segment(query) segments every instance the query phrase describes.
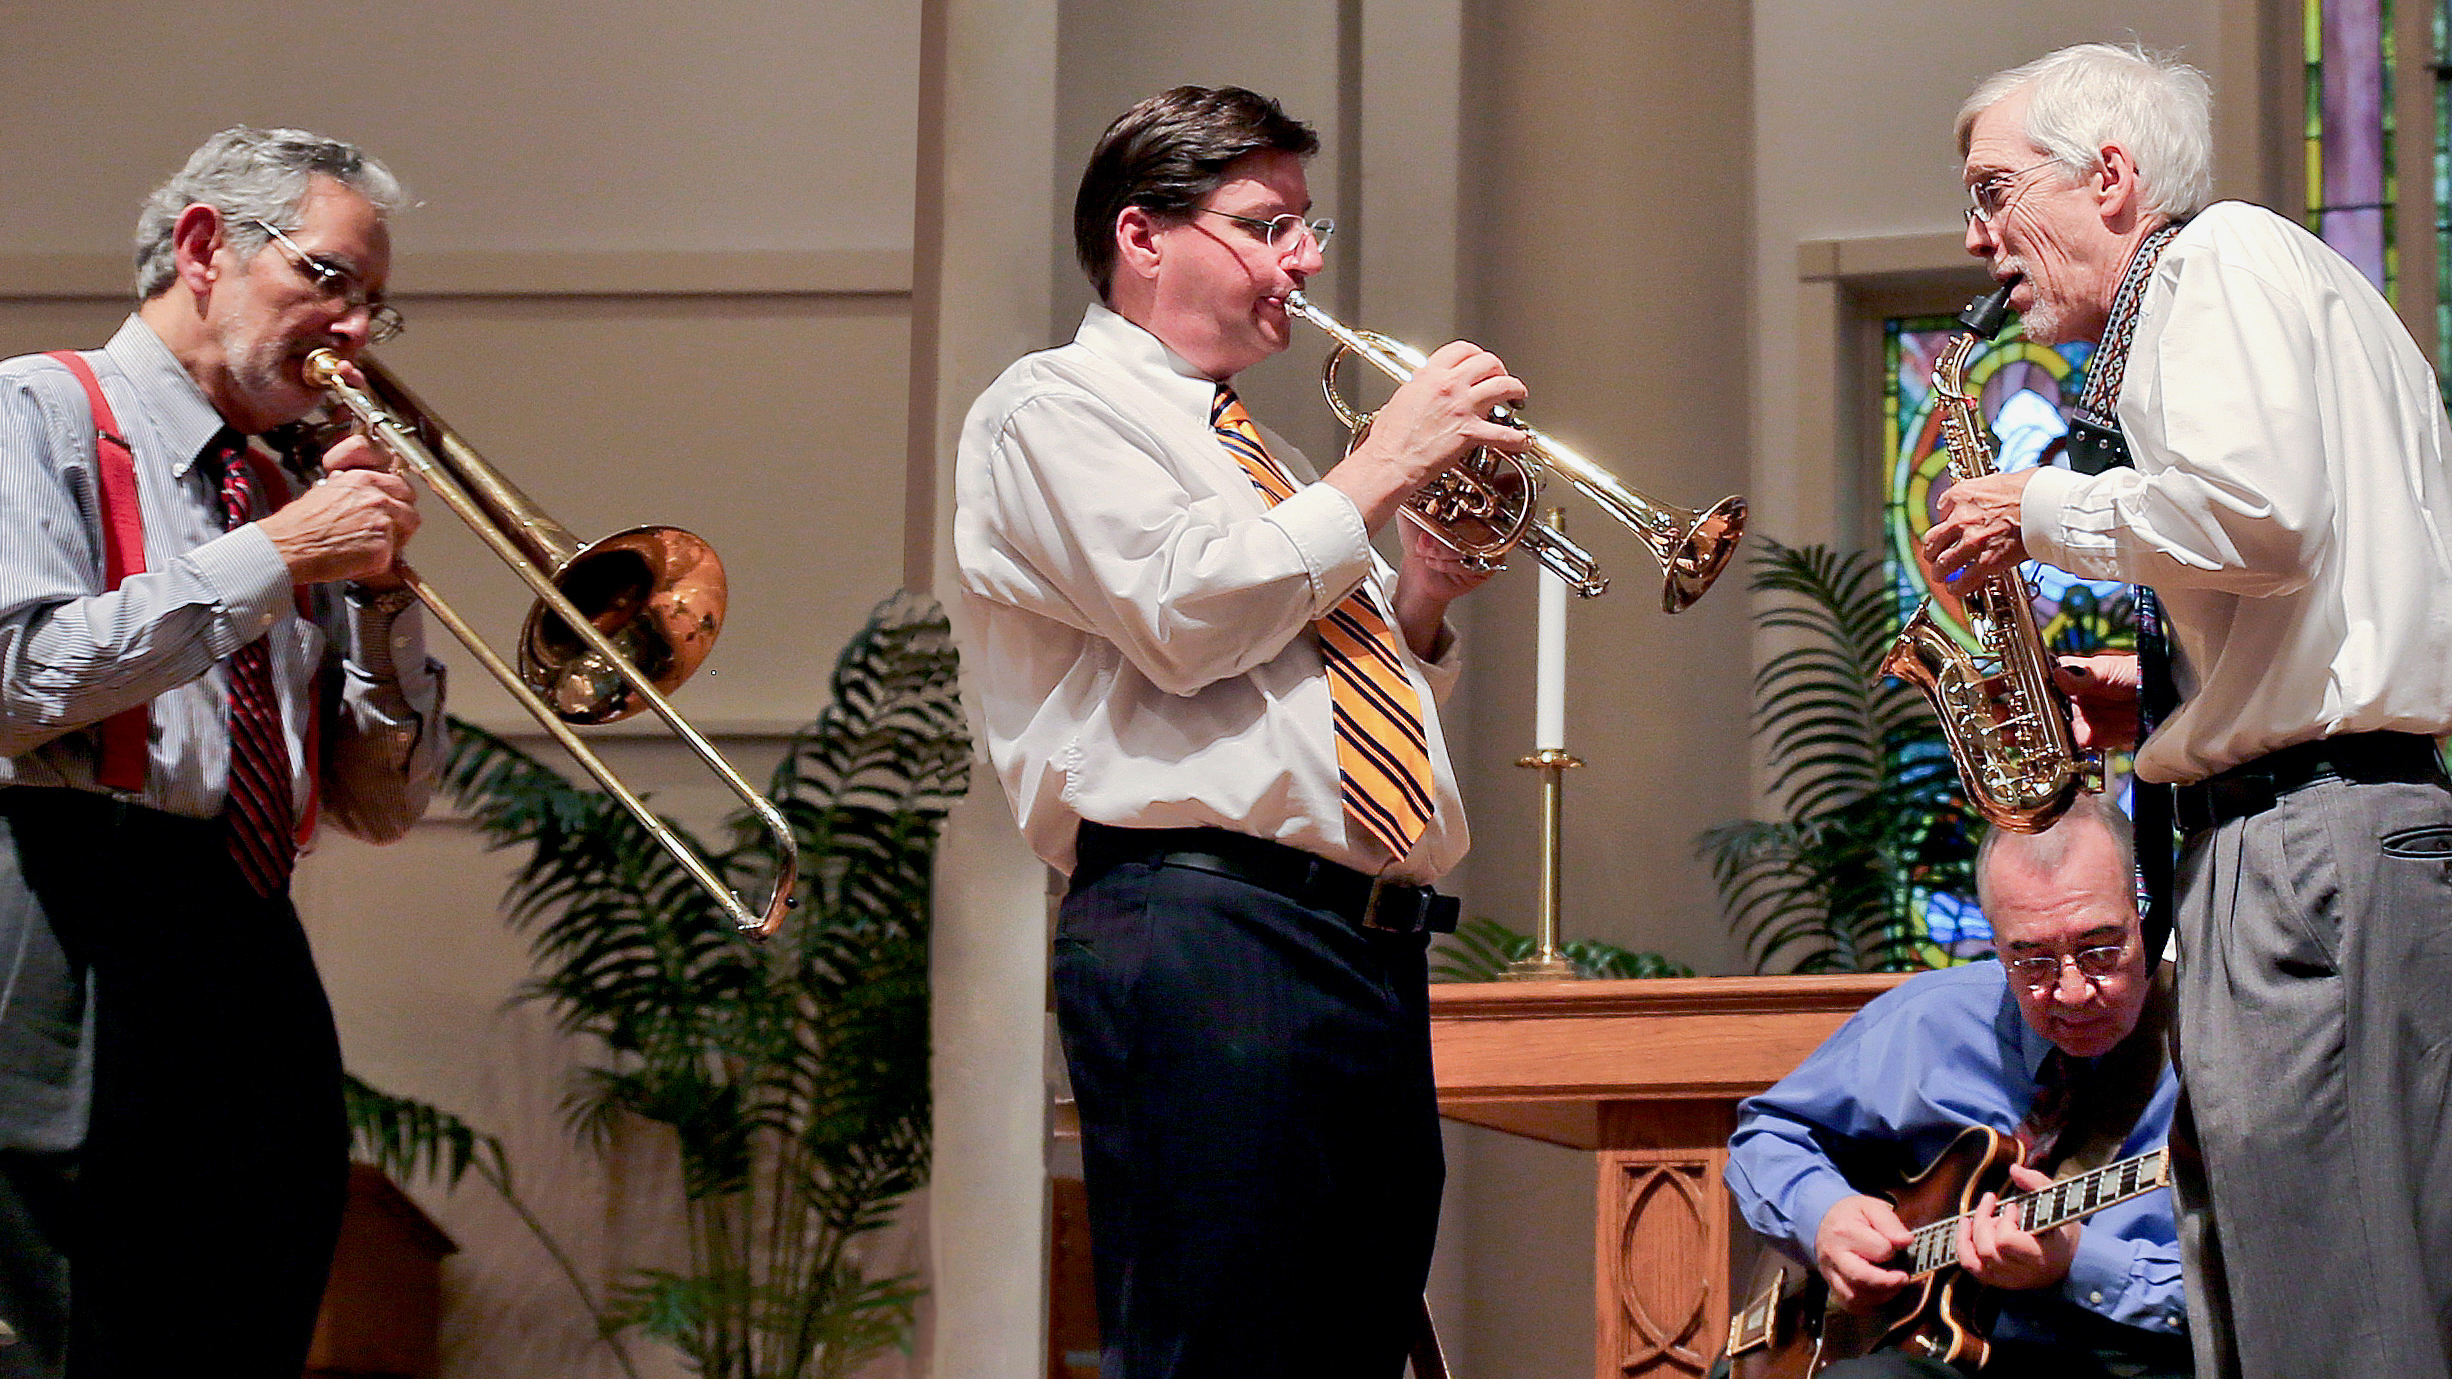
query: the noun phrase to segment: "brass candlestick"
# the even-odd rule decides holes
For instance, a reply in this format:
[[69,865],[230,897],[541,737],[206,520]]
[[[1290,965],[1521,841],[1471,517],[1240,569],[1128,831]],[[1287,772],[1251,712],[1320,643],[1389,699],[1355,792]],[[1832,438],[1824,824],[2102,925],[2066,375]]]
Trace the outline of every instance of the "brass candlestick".
[[1541,895],[1534,949],[1530,956],[1510,963],[1500,974],[1506,980],[1574,980],[1582,975],[1573,963],[1564,957],[1560,949],[1563,771],[1585,764],[1561,748],[1544,748],[1519,760],[1518,766],[1542,771],[1543,866]]

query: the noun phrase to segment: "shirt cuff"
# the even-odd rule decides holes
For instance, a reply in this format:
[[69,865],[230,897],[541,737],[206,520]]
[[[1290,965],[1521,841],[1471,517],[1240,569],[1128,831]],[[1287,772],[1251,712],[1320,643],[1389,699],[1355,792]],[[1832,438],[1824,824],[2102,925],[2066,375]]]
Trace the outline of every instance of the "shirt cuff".
[[344,598],[350,613],[351,642],[346,658],[374,681],[401,680],[427,675],[428,667],[421,606],[412,598],[404,606],[352,586]]
[[1324,616],[1347,596],[1370,573],[1373,551],[1363,518],[1351,498],[1333,486],[1318,482],[1304,487],[1269,510],[1266,519],[1281,528],[1295,548],[1312,586],[1313,618]]
[[288,568],[271,539],[251,522],[228,532],[179,557],[193,567],[202,585],[213,594],[221,628],[228,638],[228,645],[213,647],[217,658],[266,634],[284,615],[294,610],[293,585]]
[[2023,492],[2020,511],[2022,540],[2030,557],[2060,566],[2067,553],[2066,545],[2060,538],[2065,529],[2065,508],[2073,489],[2086,477],[2054,464],[2037,467]]
[[1796,1242],[1808,1261],[1812,1260],[1822,1221],[1838,1203],[1859,1193],[1835,1173],[1818,1173],[1797,1186],[1791,1195],[1792,1212],[1791,1219],[1792,1228],[1800,1233]]
[[2063,1285],[2063,1296],[2079,1307],[2106,1318],[2148,1330],[2177,1333],[2185,1328],[2185,1305],[2176,1263],[2141,1242],[2097,1230],[2083,1230]]

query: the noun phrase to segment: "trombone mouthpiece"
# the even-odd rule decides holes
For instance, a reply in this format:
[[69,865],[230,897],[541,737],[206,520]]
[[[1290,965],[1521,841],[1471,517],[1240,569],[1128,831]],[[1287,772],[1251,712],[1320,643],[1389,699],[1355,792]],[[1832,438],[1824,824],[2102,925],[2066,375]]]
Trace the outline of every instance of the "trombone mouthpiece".
[[310,386],[320,389],[328,389],[340,380],[340,372],[343,362],[331,349],[319,348],[310,353],[303,362],[302,373],[305,380]]

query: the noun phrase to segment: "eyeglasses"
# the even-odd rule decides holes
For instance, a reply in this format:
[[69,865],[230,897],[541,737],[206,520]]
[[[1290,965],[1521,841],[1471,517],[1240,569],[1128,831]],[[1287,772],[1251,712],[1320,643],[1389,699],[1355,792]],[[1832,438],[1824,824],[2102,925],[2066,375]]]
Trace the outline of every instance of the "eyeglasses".
[[1323,252],[1335,229],[1335,221],[1325,218],[1307,221],[1298,214],[1289,212],[1265,220],[1201,206],[1199,210],[1235,221],[1254,228],[1271,251],[1280,254],[1294,253],[1304,235],[1310,236],[1313,247]]
[[299,267],[326,298],[339,300],[349,309],[369,309],[369,343],[381,344],[398,337],[405,329],[405,320],[396,308],[387,303],[374,301],[353,272],[328,259],[307,252],[276,226],[260,219],[250,222],[263,230],[295,258]]
[[2124,943],[2084,948],[2066,956],[2042,955],[2003,959],[2003,966],[2030,991],[2039,993],[2053,990],[2059,983],[2064,964],[2074,964],[2085,981],[2095,983],[2117,975],[2121,970],[2128,946]]
[[1970,185],[1968,191],[1971,205],[1963,212],[1968,222],[1981,221],[1989,225],[2004,212],[2014,195],[2013,186],[2025,174],[2056,163],[2057,159],[2046,159],[2015,170],[1992,174]]

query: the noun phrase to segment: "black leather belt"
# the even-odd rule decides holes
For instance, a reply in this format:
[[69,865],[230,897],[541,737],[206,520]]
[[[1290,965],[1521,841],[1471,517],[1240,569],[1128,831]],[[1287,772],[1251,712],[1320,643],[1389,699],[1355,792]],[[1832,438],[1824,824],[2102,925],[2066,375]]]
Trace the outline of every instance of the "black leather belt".
[[1401,934],[1455,931],[1461,902],[1427,887],[1386,881],[1284,844],[1216,828],[1154,829],[1121,828],[1085,821],[1080,826],[1077,843],[1078,860],[1069,884],[1078,890],[1118,865],[1136,862],[1194,870],[1238,880],[1273,892],[1306,907],[1336,914],[1360,929]]
[[2282,796],[2325,780],[2371,783],[2433,784],[2450,787],[2434,738],[2418,734],[2380,731],[2337,736],[2286,746],[2176,791],[2176,812],[2183,834],[2192,835],[2270,809]]

